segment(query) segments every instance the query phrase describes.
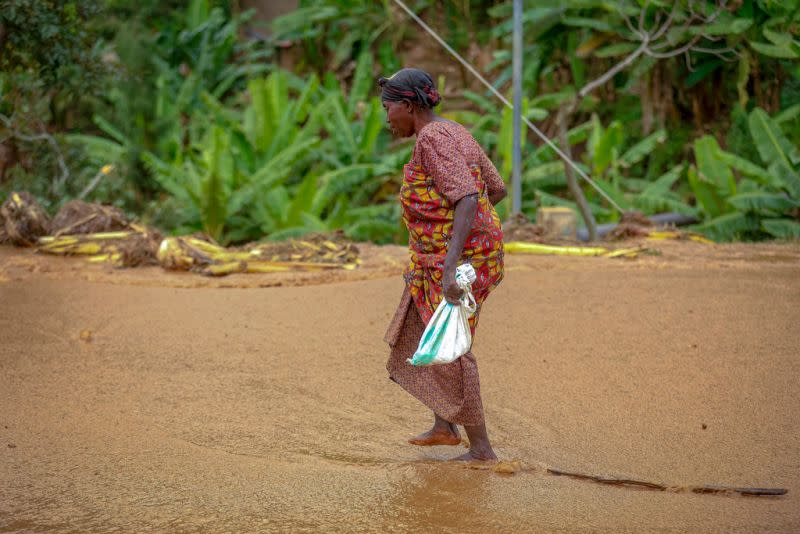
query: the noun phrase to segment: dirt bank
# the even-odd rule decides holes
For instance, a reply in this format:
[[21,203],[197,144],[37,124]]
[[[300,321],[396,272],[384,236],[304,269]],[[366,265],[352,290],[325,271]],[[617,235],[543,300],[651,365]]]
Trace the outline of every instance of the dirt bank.
[[[217,280],[151,268],[120,271],[0,246],[0,496],[0,530],[125,531],[303,531],[584,532],[588,531],[787,532],[800,530],[800,362],[797,327],[800,322],[800,245],[708,246],[690,243],[657,243],[661,254],[630,260],[509,256],[506,281],[487,302],[476,342],[489,429],[501,457],[520,461],[527,469],[510,476],[441,461],[460,452],[451,448],[416,449],[404,442],[430,422],[423,408],[386,379],[383,331],[401,291],[402,248],[365,247],[365,268],[354,272],[290,275],[236,275]],[[544,467],[637,478],[682,487],[699,484],[789,488],[785,498],[752,498],[633,490],[545,475]]]

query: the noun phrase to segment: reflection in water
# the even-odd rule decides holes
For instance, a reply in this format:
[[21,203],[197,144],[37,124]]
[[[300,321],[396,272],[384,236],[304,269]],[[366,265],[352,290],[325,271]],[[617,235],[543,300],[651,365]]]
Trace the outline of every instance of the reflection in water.
[[393,484],[393,491],[390,495],[383,526],[388,530],[407,531],[440,531],[444,530],[471,531],[488,527],[490,522],[488,505],[491,500],[492,479],[502,478],[490,470],[474,470],[463,464],[427,461],[406,464],[403,472]]

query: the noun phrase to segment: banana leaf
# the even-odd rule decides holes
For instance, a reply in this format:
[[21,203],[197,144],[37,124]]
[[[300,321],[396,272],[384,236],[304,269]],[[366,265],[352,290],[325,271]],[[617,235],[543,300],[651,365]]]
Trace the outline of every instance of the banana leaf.
[[363,125],[361,134],[358,145],[360,158],[361,162],[375,153],[376,145],[379,136],[384,126],[383,121],[383,110],[379,99],[374,98],[369,101],[367,112],[363,120]]
[[770,218],[761,220],[761,226],[763,230],[775,238],[788,239],[800,239],[800,222],[794,220],[783,218]]
[[[522,20],[525,30],[527,39],[535,39],[550,29],[558,23],[564,8],[560,6],[555,6],[537,5],[537,7],[524,10]],[[491,37],[498,38],[510,35],[512,30],[513,20],[510,13],[507,14],[508,20],[495,26],[491,31]],[[504,3],[499,6],[510,5],[510,3]]]
[[800,54],[798,54],[792,46],[778,46],[770,44],[750,41],[749,43],[752,48],[761,54],[772,58],[781,59],[796,59],[800,58]]
[[621,191],[611,182],[595,176],[594,181],[599,188],[604,192],[625,211],[630,210],[631,204],[622,191]]
[[348,165],[325,173],[319,176],[318,181],[318,188],[315,194],[311,212],[320,214],[329,209],[330,204],[336,196],[354,190],[357,185],[363,181],[374,168],[373,164],[358,164],[354,165]]
[[702,34],[705,35],[726,36],[742,34],[748,30],[753,25],[753,20],[749,18],[735,18],[724,10],[713,23],[700,26],[693,27],[690,33],[694,35]]
[[306,7],[295,10],[276,18],[272,22],[272,27],[276,35],[283,39],[295,37],[297,33],[307,27],[312,27],[327,20],[334,18],[340,15],[339,9],[333,6],[315,6],[311,7]]
[[789,209],[800,206],[800,202],[794,201],[783,195],[773,193],[761,192],[749,192],[747,193],[740,193],[727,198],[727,202],[739,210],[744,211],[754,211],[767,210],[777,212],[782,212]]
[[562,17],[561,22],[566,25],[581,28],[592,29],[601,32],[610,33],[614,32],[614,27],[608,22],[604,20],[595,18],[567,17]]
[[496,114],[498,110],[497,105],[490,100],[484,96],[468,90],[463,91],[463,96],[477,106],[486,113]]
[[742,212],[737,211],[731,213],[723,214],[695,227],[694,229],[717,241],[730,241],[739,238],[746,233],[759,231],[760,225],[758,217]]
[[341,153],[351,156],[349,163],[357,163],[354,160],[358,152],[358,147],[350,122],[347,118],[346,113],[341,102],[339,94],[331,93],[324,104],[326,112],[323,118],[323,122],[328,133],[334,140]]
[[728,165],[722,161],[719,155],[720,149],[718,144],[715,138],[709,135],[706,135],[696,140],[694,146],[697,165],[698,177],[702,180],[712,185],[724,197],[732,195],[736,193],[736,185],[733,173]]
[[[593,128],[593,124],[591,120],[589,120],[569,130],[567,134],[569,143],[571,146],[576,145],[585,141],[588,139]],[[533,160],[538,161],[549,159],[557,156],[550,146],[546,144],[541,144],[533,153]],[[557,140],[555,140],[556,144],[558,146]]]
[[561,91],[542,95],[535,98],[530,101],[530,106],[536,108],[542,108],[546,110],[553,110],[558,108],[562,104],[575,96],[575,90],[571,87],[567,87]]
[[721,59],[713,58],[714,59],[709,59],[703,62],[694,69],[684,80],[684,87],[688,89],[707,79],[713,72],[722,67],[724,63]]
[[794,199],[800,199],[800,172],[796,171],[783,161],[777,161],[770,166],[769,171],[780,183],[782,187],[788,191]]
[[662,129],[655,132],[637,143],[623,154],[618,161],[623,168],[628,168],[640,162],[650,155],[658,145],[664,143],[667,139],[666,131]]
[[344,228],[345,235],[351,239],[358,241],[386,242],[390,236],[394,236],[400,229],[398,221],[376,220],[370,220],[359,220]]
[[644,189],[643,194],[650,196],[655,196],[664,194],[668,192],[680,177],[684,168],[683,163],[675,166],[651,183]]
[[77,134],[66,134],[63,139],[83,146],[86,151],[87,156],[97,165],[102,165],[110,163],[118,163],[122,161],[128,153],[127,147],[117,142],[102,137],[89,135]]
[[216,126],[211,133],[211,145],[203,154],[206,166],[206,176],[201,178],[201,192],[202,196],[201,215],[204,230],[215,240],[220,240],[223,233],[227,216],[226,203],[230,190],[230,184],[233,180],[234,167],[229,150],[229,137],[225,130]]
[[229,65],[221,71],[219,84],[218,82],[211,92],[216,98],[220,98],[228,92],[234,84],[240,80],[253,78],[259,75],[267,73],[271,71],[273,67],[267,63],[255,63],[257,64],[239,65]]
[[775,185],[780,186],[780,182],[767,170],[745,159],[723,150],[718,150],[718,156],[721,161],[732,168],[740,172],[742,175],[753,178],[766,185]]
[[536,182],[538,180],[559,174],[563,177],[564,169],[564,164],[560,159],[555,161],[539,165],[526,171],[522,176],[523,182],[530,183]]
[[98,127],[105,133],[120,144],[124,146],[130,144],[128,137],[115,127],[108,121],[98,114],[94,114],[93,120]]
[[754,108],[748,118],[751,134],[759,154],[764,162],[768,165],[781,161],[790,167],[800,164],[800,148],[792,144],[772,118],[762,108]]
[[319,142],[319,138],[314,137],[301,143],[297,143],[284,149],[263,165],[250,176],[246,185],[233,193],[228,201],[227,212],[231,214],[237,213],[245,204],[249,203],[257,196],[258,192],[267,189],[285,180],[292,170],[296,158],[314,146]]
[[663,211],[669,212],[673,212],[696,217],[698,213],[697,209],[685,203],[678,195],[673,193],[656,195],[654,194],[643,193],[634,197],[633,206],[645,213],[652,214]]
[[295,114],[294,121],[297,124],[303,124],[307,118],[314,99],[318,93],[320,84],[319,78],[314,73],[308,79],[294,105],[294,110]]
[[357,105],[361,102],[366,101],[370,90],[373,86],[373,77],[372,73],[373,65],[372,53],[367,49],[362,52],[358,57],[347,106],[347,116],[351,119],[354,117]]
[[595,131],[589,142],[589,149],[592,160],[593,170],[593,174],[598,175],[604,174],[614,159],[623,142],[623,133],[622,124],[618,121],[614,121],[604,130],[597,120]]
[[286,224],[291,226],[300,224],[302,220],[302,215],[306,214],[318,217],[319,213],[312,211],[317,190],[318,184],[317,176],[310,174],[294,190],[292,199],[287,213]]
[[781,124],[792,121],[799,117],[800,117],[800,104],[795,104],[785,109],[776,115],[773,119],[777,124]]
[[698,205],[702,208],[703,212],[710,217],[716,217],[724,213],[726,208],[722,198],[719,195],[716,187],[712,184],[700,179],[695,166],[691,164],[687,173],[688,181],[697,201]]

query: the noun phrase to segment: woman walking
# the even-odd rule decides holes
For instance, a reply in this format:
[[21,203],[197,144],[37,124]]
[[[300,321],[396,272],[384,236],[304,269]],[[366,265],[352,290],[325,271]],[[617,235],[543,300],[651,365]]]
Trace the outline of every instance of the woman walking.
[[410,262],[404,273],[406,285],[403,296],[385,337],[391,348],[387,369],[391,379],[433,411],[434,423],[430,430],[410,439],[410,443],[423,446],[460,444],[461,440],[457,425],[463,425],[469,439],[470,451],[456,459],[463,460],[496,460],[486,431],[476,359],[470,351],[451,364],[416,367],[405,362],[414,353],[427,323],[443,298],[455,304],[462,294],[455,281],[455,270],[461,263],[470,263],[476,271],[477,279],[472,286],[478,309],[469,322],[474,337],[482,302],[503,278],[503,235],[499,219],[493,206],[507,195],[505,185],[494,166],[469,132],[459,124],[439,117],[432,110],[441,101],[432,78],[423,70],[407,68],[379,81],[388,122],[395,136],[404,137],[417,136],[411,160],[404,168],[404,178],[400,193],[404,220],[409,232]]

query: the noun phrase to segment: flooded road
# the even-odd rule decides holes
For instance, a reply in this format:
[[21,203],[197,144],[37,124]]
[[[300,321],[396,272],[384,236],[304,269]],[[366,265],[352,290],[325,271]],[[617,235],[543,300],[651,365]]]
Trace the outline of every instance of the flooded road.
[[[800,249],[794,245],[764,261],[761,248],[750,259],[738,249],[710,262],[657,258],[637,263],[595,259],[509,257],[506,281],[486,302],[475,344],[489,432],[499,456],[523,467],[512,475],[444,461],[465,451],[462,447],[414,448],[404,440],[430,426],[431,417],[418,402],[388,380],[384,366],[389,351],[381,338],[403,288],[397,276],[296,287],[245,288],[176,288],[48,276],[35,271],[21,276],[6,268],[0,285],[0,531],[78,531],[459,532],[585,532],[589,531],[788,532],[800,531],[800,359],[797,326],[800,322]],[[618,488],[546,474],[547,467],[598,475],[627,477],[681,487],[704,484],[788,488],[785,497],[754,498]]]

